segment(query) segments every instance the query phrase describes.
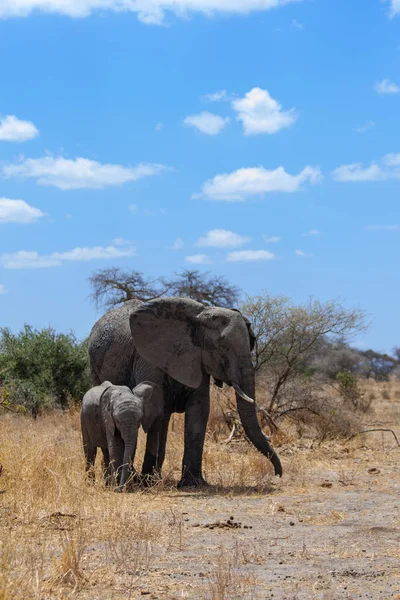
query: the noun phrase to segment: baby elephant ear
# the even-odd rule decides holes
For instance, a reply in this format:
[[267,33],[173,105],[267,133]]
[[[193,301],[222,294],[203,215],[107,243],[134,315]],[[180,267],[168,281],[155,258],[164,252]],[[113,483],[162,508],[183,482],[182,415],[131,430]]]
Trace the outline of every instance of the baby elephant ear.
[[202,382],[201,347],[200,339],[201,327],[201,322],[198,317],[204,309],[203,305],[189,299],[175,298],[163,298],[144,303],[132,312],[130,316],[130,327],[135,346],[138,352],[146,361],[167,373],[182,384],[192,388],[198,388]]
[[106,431],[108,435],[112,436],[116,436],[116,428],[113,415],[113,409],[111,396],[112,392],[111,388],[115,386],[109,382],[105,382],[98,388],[104,388],[100,398],[101,402],[101,409],[103,417],[106,427]]
[[163,396],[161,388],[152,382],[142,382],[132,390],[133,394],[139,398],[141,402],[143,411],[142,426],[146,434],[156,418],[162,414],[163,410]]
[[109,381],[105,381],[101,383],[99,387],[102,388],[103,388],[104,392],[109,388],[113,386],[113,384]]

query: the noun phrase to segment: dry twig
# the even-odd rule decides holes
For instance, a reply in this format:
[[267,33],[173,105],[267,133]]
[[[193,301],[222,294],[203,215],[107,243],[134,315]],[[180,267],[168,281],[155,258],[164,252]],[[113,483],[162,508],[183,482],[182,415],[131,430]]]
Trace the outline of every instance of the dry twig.
[[397,446],[400,447],[400,443],[395,433],[392,429],[382,428],[378,428],[376,429],[366,430],[358,432],[349,437],[346,441],[349,441],[359,435],[367,433],[383,431],[381,432],[388,432],[392,433],[395,439]]

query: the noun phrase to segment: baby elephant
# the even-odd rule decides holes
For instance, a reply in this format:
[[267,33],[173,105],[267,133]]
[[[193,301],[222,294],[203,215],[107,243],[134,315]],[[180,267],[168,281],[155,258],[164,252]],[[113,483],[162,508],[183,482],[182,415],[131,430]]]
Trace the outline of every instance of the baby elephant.
[[86,393],[83,399],[81,409],[81,424],[83,444],[86,461],[86,472],[94,465],[98,446],[102,449],[104,461],[106,477],[116,481],[118,486],[117,491],[121,491],[129,476],[130,466],[136,450],[138,431],[140,424],[146,433],[156,418],[162,414],[163,409],[161,392],[157,385],[150,382],[142,382],[132,390],[125,386],[116,386],[107,381],[100,385],[92,388]]

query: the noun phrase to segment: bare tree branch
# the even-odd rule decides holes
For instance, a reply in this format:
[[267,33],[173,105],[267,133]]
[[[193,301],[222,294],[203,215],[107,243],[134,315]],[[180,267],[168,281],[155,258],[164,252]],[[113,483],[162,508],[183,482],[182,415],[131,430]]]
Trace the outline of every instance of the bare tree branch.
[[215,306],[232,307],[237,304],[240,292],[238,288],[232,285],[223,276],[211,276],[207,273],[197,271],[186,270],[178,274],[172,280],[162,277],[152,279],[146,278],[141,272],[134,270],[122,270],[115,267],[96,271],[88,280],[92,289],[91,298],[98,309],[101,305],[108,309],[112,308],[130,300],[146,301],[156,299],[166,295],[184,297],[193,299],[208,306]]
[[395,439],[397,446],[400,447],[400,443],[395,433],[392,429],[381,428],[377,428],[377,429],[366,430],[358,432],[354,434],[347,439],[347,441],[349,441],[362,434],[381,431],[382,432],[388,432],[392,433]]

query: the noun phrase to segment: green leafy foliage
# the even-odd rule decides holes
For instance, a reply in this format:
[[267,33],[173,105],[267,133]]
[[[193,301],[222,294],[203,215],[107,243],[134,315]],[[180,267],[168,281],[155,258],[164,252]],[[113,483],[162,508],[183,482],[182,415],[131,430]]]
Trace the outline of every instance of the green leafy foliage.
[[363,394],[360,389],[357,378],[348,370],[346,369],[337,374],[336,379],[339,384],[339,392],[341,397],[349,403],[356,409],[366,410],[366,407],[364,407],[363,398]]
[[[86,344],[78,341],[73,333],[61,334],[50,328],[36,330],[26,324],[18,334],[14,334],[7,328],[0,329],[0,384],[3,388],[2,404],[4,408],[13,407],[16,411],[18,406],[35,416],[44,408],[59,407],[66,408],[72,400],[78,400],[91,385]],[[5,406],[3,402],[7,402],[10,406]]]

